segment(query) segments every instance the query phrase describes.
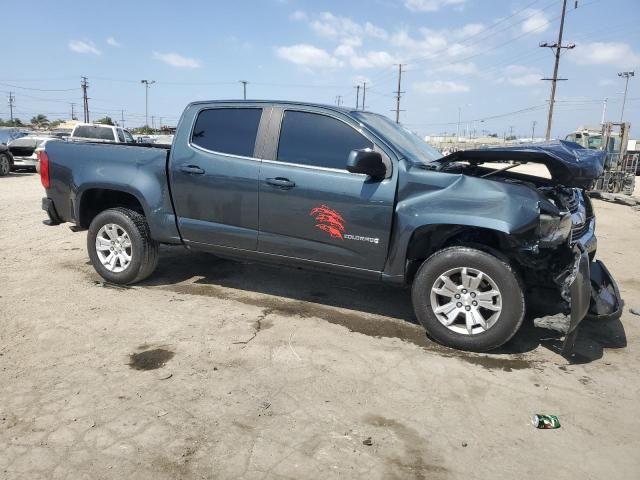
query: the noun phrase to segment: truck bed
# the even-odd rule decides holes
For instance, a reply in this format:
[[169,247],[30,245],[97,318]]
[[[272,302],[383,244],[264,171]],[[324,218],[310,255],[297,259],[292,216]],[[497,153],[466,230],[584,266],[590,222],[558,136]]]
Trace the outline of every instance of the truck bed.
[[47,193],[55,205],[57,215],[61,221],[76,223],[77,228],[87,228],[84,218],[82,197],[86,195],[97,195],[103,192],[114,191],[125,192],[138,201],[153,231],[158,236],[157,240],[172,243],[180,242],[175,222],[167,177],[167,166],[171,147],[166,145],[158,146],[146,144],[111,144],[87,141],[52,141],[47,144],[46,151],[49,161],[50,188]]

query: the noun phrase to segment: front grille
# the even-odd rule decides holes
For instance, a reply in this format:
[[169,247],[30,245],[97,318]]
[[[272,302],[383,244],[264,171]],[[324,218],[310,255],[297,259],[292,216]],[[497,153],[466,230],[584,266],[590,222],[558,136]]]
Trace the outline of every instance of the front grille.
[[590,219],[587,219],[586,223],[575,225],[572,228],[571,235],[572,241],[577,240],[583,236],[588,230],[590,225]]
[[587,215],[586,205],[582,193],[577,189],[573,189],[571,197],[567,202],[567,206],[570,212],[571,212],[573,225],[572,224],[571,237],[572,241],[578,240],[588,232],[591,222],[591,217]]
[[568,199],[567,208],[568,206],[569,211],[573,214],[577,212],[580,205],[581,196],[578,190],[574,189],[573,191],[572,189],[572,195],[570,199]]

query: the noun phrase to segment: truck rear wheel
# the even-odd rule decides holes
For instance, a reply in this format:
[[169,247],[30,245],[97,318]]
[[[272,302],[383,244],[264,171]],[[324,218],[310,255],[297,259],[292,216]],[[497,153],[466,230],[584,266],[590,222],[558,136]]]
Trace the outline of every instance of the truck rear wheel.
[[158,261],[158,243],[152,240],[147,222],[144,216],[132,210],[124,208],[116,208],[103,211],[94,218],[89,228],[87,238],[87,247],[90,259],[96,271],[107,281],[118,284],[130,284],[138,282],[148,277],[156,268]]
[[494,256],[476,249],[465,247],[450,247],[435,253],[422,264],[415,277],[412,289],[413,310],[431,338],[444,345],[470,351],[487,351],[497,348],[510,340],[520,327],[524,318],[525,306],[523,291],[515,273],[508,264]]

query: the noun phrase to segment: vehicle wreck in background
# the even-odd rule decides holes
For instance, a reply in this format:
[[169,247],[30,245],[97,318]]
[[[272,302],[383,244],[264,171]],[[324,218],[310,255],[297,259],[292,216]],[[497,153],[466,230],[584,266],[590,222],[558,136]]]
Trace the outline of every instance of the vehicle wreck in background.
[[[108,281],[131,284],[149,276],[157,265],[159,243],[177,244],[227,257],[322,269],[332,272],[411,285],[414,312],[431,337],[447,346],[478,351],[492,350],[508,341],[521,326],[526,310],[536,304],[551,313],[564,312],[572,317],[563,353],[569,354],[578,324],[587,315],[610,317],[620,314],[621,300],[614,281],[602,263],[596,261],[595,217],[586,190],[602,172],[602,155],[570,143],[459,152],[446,157],[403,128],[380,115],[328,106],[289,102],[216,102],[191,103],[183,113],[172,148],[49,141],[41,155],[41,177],[47,193],[42,203],[52,225],[73,221],[75,230],[88,229],[87,248],[95,270]],[[528,162],[544,163],[552,174],[552,180],[511,172],[511,165]],[[502,170],[483,166],[485,162],[510,162]]]

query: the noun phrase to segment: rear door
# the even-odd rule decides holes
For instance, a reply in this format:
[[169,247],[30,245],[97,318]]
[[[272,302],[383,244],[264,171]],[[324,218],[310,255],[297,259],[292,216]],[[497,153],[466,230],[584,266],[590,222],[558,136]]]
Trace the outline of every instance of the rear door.
[[232,247],[249,250],[256,250],[258,231],[258,179],[260,164],[255,148],[263,110],[262,106],[204,106],[192,105],[181,122],[171,155],[170,173],[172,193],[180,231],[185,242],[201,244]]
[[[293,108],[274,112],[272,116],[277,143],[270,154],[266,151],[260,174],[260,230],[258,251],[312,261],[377,271],[382,270],[386,259],[392,220],[397,175],[389,158],[368,133],[364,131],[352,120],[337,113],[313,109]],[[388,166],[388,177],[383,180],[372,180],[365,175],[349,173],[345,167],[350,151],[364,148],[375,148],[381,152]]]

